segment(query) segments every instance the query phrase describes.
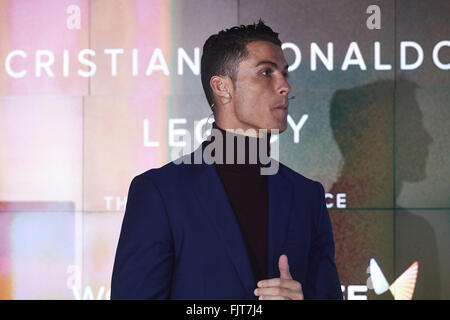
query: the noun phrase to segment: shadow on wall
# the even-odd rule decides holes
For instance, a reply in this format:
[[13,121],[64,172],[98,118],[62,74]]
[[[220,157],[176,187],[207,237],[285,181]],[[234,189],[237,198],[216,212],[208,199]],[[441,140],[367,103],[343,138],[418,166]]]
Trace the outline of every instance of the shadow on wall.
[[[391,249],[394,244],[394,261],[385,261],[395,268],[395,275],[386,276],[390,284],[415,261],[419,261],[419,270],[414,299],[439,299],[441,293],[438,255],[436,237],[430,224],[423,218],[406,209],[395,205],[404,182],[412,183],[421,181],[426,178],[425,168],[429,145],[433,142],[423,124],[423,116],[415,97],[416,84],[401,77],[397,80],[384,80],[346,90],[337,90],[331,99],[330,118],[332,131],[343,157],[343,165],[340,175],[329,192],[334,193],[347,192],[347,206],[352,209],[361,208],[362,215],[373,215],[355,224],[352,220],[353,211],[342,211],[333,220],[333,229],[336,241],[336,261],[342,282],[347,284],[355,281],[355,274],[360,273],[361,266],[368,265],[373,250],[379,246]],[[392,230],[379,230],[374,215],[393,220],[395,233],[392,239]],[[395,157],[394,154],[394,120],[395,122]],[[384,235],[394,243],[381,239]]]

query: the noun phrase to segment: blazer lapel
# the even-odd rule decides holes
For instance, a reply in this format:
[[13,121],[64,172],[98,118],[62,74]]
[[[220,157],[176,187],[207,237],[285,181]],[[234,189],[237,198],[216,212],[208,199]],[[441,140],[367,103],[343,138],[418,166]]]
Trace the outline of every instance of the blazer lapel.
[[[289,215],[291,211],[293,192],[293,187],[291,182],[280,173],[281,166],[279,163],[279,169],[276,174],[268,176],[268,195],[269,195],[268,210],[268,278],[278,278],[280,275],[278,266],[279,256],[284,253],[281,251],[283,246],[288,232],[288,227]],[[271,161],[277,161],[272,159]]]
[[[255,288],[254,277],[244,240],[241,233],[240,228],[218,174],[213,164],[201,164],[199,170],[199,175],[196,180],[194,193],[196,194],[200,202],[204,207],[205,220],[209,220],[215,228],[217,233],[223,242],[225,249],[233,264],[246,291],[252,293]],[[198,148],[203,148],[204,144]]]
[[[205,219],[210,220],[223,242],[226,252],[233,263],[243,285],[247,291],[252,293],[255,287],[254,277],[245,243],[241,233],[240,228],[214,165],[202,163],[197,169],[199,174],[195,184],[195,188],[194,192],[197,196],[199,201],[204,207]],[[276,174],[268,176],[268,278],[279,278],[278,261],[287,233],[290,209],[292,205],[293,189],[292,185],[287,178],[282,175],[279,170]],[[204,142],[195,152],[202,152],[205,144]],[[212,163],[209,158],[208,163]],[[277,161],[272,158],[271,161]]]

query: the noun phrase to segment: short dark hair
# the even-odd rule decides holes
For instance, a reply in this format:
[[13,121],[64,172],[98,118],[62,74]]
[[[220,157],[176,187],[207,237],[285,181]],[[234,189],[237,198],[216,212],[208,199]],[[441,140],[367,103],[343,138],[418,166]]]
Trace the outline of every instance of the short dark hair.
[[260,19],[258,23],[254,23],[249,25],[242,25],[223,30],[209,37],[206,41],[203,47],[203,51],[201,61],[201,79],[203,88],[208,102],[210,106],[214,103],[214,98],[210,83],[211,77],[215,75],[230,76],[234,86],[237,74],[237,67],[241,61],[248,57],[248,52],[246,48],[247,44],[254,41],[267,41],[281,47],[281,42],[278,37],[278,33],[275,32]]

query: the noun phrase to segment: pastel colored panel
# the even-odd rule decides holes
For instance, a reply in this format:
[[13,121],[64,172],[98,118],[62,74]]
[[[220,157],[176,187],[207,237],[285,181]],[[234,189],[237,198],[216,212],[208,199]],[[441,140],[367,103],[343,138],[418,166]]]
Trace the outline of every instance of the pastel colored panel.
[[95,52],[95,56],[90,57],[97,67],[95,76],[91,77],[90,94],[95,95],[136,95],[159,94],[163,95],[188,93],[197,94],[203,91],[200,78],[200,61],[203,44],[210,35],[219,31],[237,24],[237,1],[219,0],[212,2],[207,0],[175,1],[120,0],[111,5],[111,0],[93,0],[90,39],[90,47]]
[[109,210],[120,211],[124,209],[126,195],[131,181],[134,176],[150,169],[158,167],[167,161],[166,140],[167,133],[166,104],[165,100],[155,95],[151,96],[130,97],[124,96],[102,96],[90,97],[86,99],[84,119],[85,126],[84,163],[84,205],[86,211],[102,211]]
[[91,213],[85,213],[83,224],[83,272],[82,276],[83,282],[83,298],[88,298],[91,291],[95,299],[110,299],[110,293],[111,279],[116,249],[119,238],[122,221],[123,217],[123,213],[115,212]]
[[77,57],[80,51],[89,47],[89,35],[90,1],[86,0],[73,1],[67,0],[56,1],[48,0],[37,0],[33,1],[19,0],[13,1],[1,1],[0,6],[0,11],[3,17],[0,21],[0,61],[2,61],[2,69],[0,73],[0,95],[29,95],[42,94],[65,95],[82,95],[87,94],[88,86],[88,79],[79,76],[77,70],[82,67]]
[[[81,210],[82,148],[82,97],[70,97],[32,96],[4,98],[0,98],[0,158],[0,201],[5,203],[0,206],[1,210],[37,210],[41,211],[56,210]],[[34,209],[32,203],[36,203]]]
[[75,222],[73,213],[58,212],[48,213],[38,212],[0,213],[0,224],[2,228],[1,241],[2,253],[0,257],[0,271],[2,283],[0,291],[2,299],[70,299],[71,292],[67,286],[67,271],[70,265],[74,265],[75,257]]

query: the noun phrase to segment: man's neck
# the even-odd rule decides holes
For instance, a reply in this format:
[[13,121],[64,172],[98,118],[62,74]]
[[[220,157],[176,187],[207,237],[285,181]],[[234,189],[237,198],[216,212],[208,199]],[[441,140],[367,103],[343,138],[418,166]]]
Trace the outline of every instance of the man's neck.
[[214,122],[218,128],[219,128],[224,131],[228,131],[229,132],[247,136],[257,138],[262,138],[266,135],[269,130],[265,130],[253,128],[250,126],[242,124],[240,125],[232,124],[225,121],[223,121],[223,117],[221,120],[217,121],[217,120]]
[[[214,121],[212,130],[215,130],[208,139],[208,143],[215,143],[214,148],[211,155],[215,158],[215,164],[237,167],[250,166],[259,167],[267,165],[268,161],[270,158],[270,132],[260,137],[255,137],[238,133],[240,131],[230,130],[226,130],[219,127]],[[221,138],[216,141],[215,136],[220,136]]]

